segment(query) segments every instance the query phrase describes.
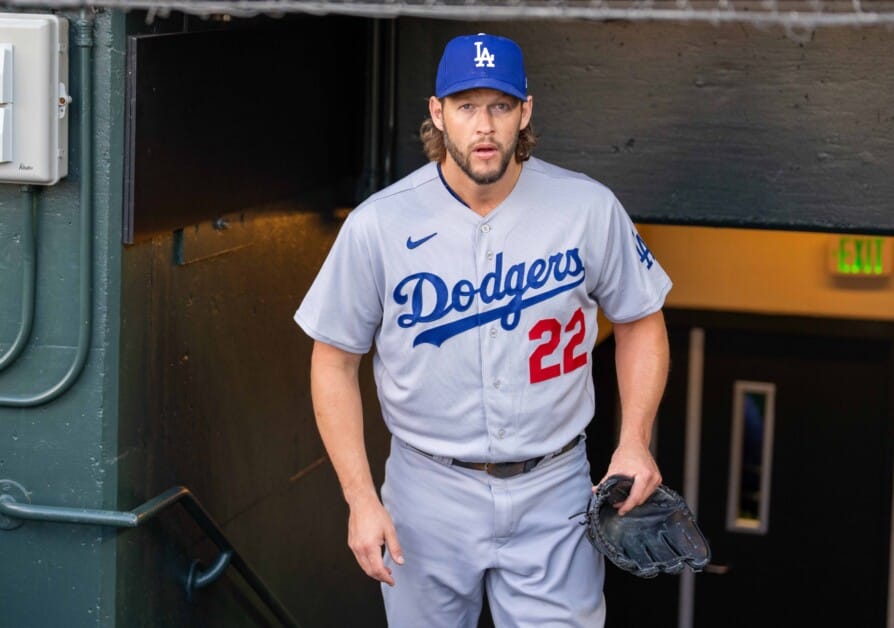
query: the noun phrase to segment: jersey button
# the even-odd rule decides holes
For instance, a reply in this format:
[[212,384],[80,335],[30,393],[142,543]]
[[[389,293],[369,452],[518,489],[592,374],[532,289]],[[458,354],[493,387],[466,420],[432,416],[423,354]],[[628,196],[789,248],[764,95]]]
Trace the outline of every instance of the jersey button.
[[489,224],[485,224],[481,226],[481,231],[484,233],[488,233],[491,231],[491,227]]
[[491,327],[489,331],[489,334],[491,338],[496,338],[497,336],[497,330],[495,327]]
[[501,380],[499,379],[495,379],[493,382],[494,389],[495,388],[500,388],[502,384]]
[[494,255],[493,251],[487,251],[486,256],[487,260],[489,261],[493,260],[494,256]]
[[504,438],[505,434],[505,430],[503,429],[499,429],[497,433],[498,438],[500,439]]

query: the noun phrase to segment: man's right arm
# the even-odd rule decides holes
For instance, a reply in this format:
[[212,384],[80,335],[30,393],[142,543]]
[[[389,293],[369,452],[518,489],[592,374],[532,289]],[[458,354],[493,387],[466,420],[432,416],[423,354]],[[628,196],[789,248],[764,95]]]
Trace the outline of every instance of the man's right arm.
[[398,564],[404,563],[393,522],[381,503],[372,479],[364,441],[362,404],[359,383],[359,367],[362,356],[342,350],[326,343],[315,341],[311,363],[311,391],[318,430],[337,475],[350,511],[348,526],[348,543],[358,563],[368,576],[393,586],[394,582],[391,572],[383,563],[382,546],[387,545],[389,552]]

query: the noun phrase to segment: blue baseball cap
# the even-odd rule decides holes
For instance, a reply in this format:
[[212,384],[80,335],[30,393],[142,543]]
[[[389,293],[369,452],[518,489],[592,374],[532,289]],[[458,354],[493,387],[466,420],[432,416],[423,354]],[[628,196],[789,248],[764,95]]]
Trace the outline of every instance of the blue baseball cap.
[[483,33],[475,35],[458,36],[447,43],[440,61],[436,79],[435,94],[437,98],[442,98],[454,93],[474,88],[491,88],[523,100],[527,99],[527,82],[521,49],[515,42],[507,38]]

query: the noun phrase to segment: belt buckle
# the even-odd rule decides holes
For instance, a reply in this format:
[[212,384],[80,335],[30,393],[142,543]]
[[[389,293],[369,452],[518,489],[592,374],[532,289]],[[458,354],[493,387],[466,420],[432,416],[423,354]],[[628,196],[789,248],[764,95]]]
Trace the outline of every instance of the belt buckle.
[[519,474],[524,471],[524,464],[517,462],[510,462],[506,463],[485,463],[485,472],[494,477],[502,479],[508,478]]

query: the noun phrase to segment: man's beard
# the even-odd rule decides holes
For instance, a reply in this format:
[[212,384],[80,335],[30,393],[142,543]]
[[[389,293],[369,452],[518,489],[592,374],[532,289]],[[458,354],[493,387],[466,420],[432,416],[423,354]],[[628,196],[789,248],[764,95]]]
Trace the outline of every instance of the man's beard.
[[453,159],[467,176],[477,184],[482,185],[492,184],[501,179],[505,173],[511,160],[515,153],[518,140],[517,135],[509,149],[504,151],[501,145],[493,140],[489,142],[495,145],[497,150],[500,154],[500,161],[496,170],[480,174],[473,171],[471,163],[472,147],[467,154],[463,154],[458,146],[450,139],[445,125],[443,133],[445,147]]

